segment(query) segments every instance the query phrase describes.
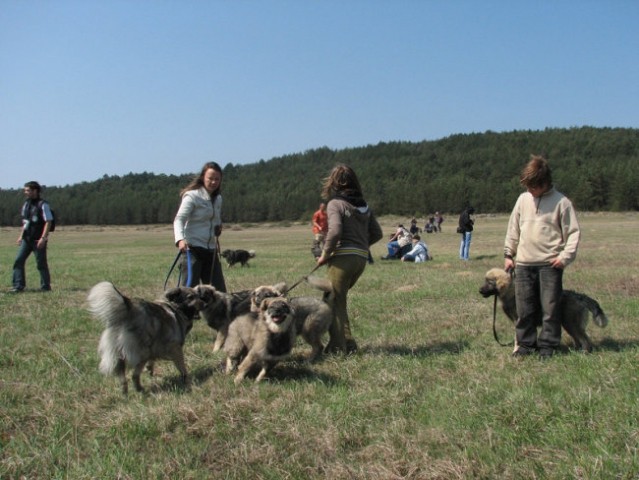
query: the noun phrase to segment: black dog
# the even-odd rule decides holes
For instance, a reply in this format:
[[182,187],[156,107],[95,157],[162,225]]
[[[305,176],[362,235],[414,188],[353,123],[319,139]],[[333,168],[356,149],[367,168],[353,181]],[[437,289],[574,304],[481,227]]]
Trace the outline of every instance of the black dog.
[[255,251],[251,250],[252,251],[243,250],[241,249],[235,250],[225,249],[221,254],[226,260],[229,267],[231,267],[237,263],[241,263],[242,267],[248,266],[248,260],[255,257]]

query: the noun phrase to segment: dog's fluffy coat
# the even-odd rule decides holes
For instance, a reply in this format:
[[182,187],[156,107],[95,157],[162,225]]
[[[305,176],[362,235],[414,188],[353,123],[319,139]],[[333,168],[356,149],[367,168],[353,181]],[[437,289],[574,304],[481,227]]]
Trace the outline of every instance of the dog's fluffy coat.
[[203,318],[211,328],[217,331],[213,352],[217,351],[221,349],[227,337],[229,327],[232,321],[239,316],[248,313],[251,307],[251,296],[252,290],[245,290],[232,293],[221,292],[209,285],[199,285],[194,287],[204,302],[204,306],[200,313]]
[[[317,277],[310,276],[305,279],[310,285],[324,292],[324,299],[307,296],[291,297],[289,301],[294,310],[294,319],[297,333],[313,348],[307,358],[308,361],[313,361],[319,357],[323,351],[322,337],[328,330],[333,320],[332,302],[334,295],[330,281]],[[255,312],[264,298],[275,296],[285,296],[288,291],[286,283],[279,283],[271,286],[261,286],[255,289],[251,295],[251,309]]]
[[231,267],[237,263],[240,263],[242,267],[249,266],[248,260],[255,257],[255,250],[246,251],[248,250],[239,249],[235,250],[227,249],[221,252],[221,256],[225,258],[227,262],[228,267]]
[[[592,351],[592,343],[586,332],[586,328],[590,315],[599,327],[604,328],[608,323],[608,319],[597,301],[586,295],[569,290],[563,290],[561,307],[562,327],[572,338],[576,348],[588,352]],[[510,274],[500,268],[493,268],[486,273],[485,282],[478,291],[486,298],[495,295],[499,298],[503,311],[514,324],[517,320],[517,315],[514,283]],[[537,320],[537,324],[541,326],[541,315]]]
[[224,345],[224,350],[227,355],[226,373],[231,374],[237,367],[237,373],[234,380],[236,384],[240,383],[253,368],[260,367],[260,371],[256,378],[256,382],[261,381],[276,364],[289,355],[294,345],[296,336],[293,318],[293,309],[287,300],[282,297],[269,297],[262,301],[256,312],[250,312],[235,319],[230,325],[227,339]]
[[132,380],[137,391],[143,391],[139,376],[148,362],[152,368],[153,361],[157,359],[172,360],[180,373],[182,382],[188,385],[188,375],[184,359],[183,348],[186,336],[192,327],[194,315],[204,305],[194,289],[184,287],[171,289],[165,293],[165,298],[153,302],[125,296],[110,282],[100,282],[90,290],[87,299],[90,313],[104,324],[105,328],[100,338],[98,350],[101,359],[99,368],[102,373],[119,376],[124,395],[128,392],[126,373],[127,366],[133,369]]

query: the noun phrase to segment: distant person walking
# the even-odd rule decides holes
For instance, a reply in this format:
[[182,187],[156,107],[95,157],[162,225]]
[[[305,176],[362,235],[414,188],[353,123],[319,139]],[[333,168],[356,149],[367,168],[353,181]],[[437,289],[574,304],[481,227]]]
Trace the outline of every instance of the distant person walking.
[[328,219],[326,211],[326,204],[321,202],[318,209],[313,215],[312,220],[312,230],[314,237],[313,251],[317,253],[316,257],[320,256],[324,246],[326,235],[328,231]]
[[29,256],[32,252],[36,260],[36,265],[40,275],[40,291],[51,291],[50,274],[47,258],[47,249],[49,236],[53,223],[53,216],[49,204],[41,198],[41,185],[35,181],[25,183],[23,190],[26,200],[21,209],[22,227],[16,243],[19,247],[18,253],[13,266],[12,293],[18,293],[23,292],[26,286],[26,278],[25,265]]
[[[221,194],[222,176],[222,169],[216,162],[208,162],[202,168],[200,174],[191,181],[181,192],[181,203],[173,223],[175,243],[177,247],[183,254],[181,269],[182,282],[184,286],[193,286],[200,283],[213,285],[218,291],[227,292],[218,251],[219,244],[218,239],[222,231],[222,198]],[[192,273],[190,285],[186,285],[189,264],[186,262],[189,258]]]
[[435,221],[437,228],[437,232],[441,233],[442,229],[441,230],[441,225],[444,221],[444,217],[441,215],[439,211],[438,211],[436,212],[435,213]]
[[457,232],[461,234],[461,238],[459,254],[460,259],[465,261],[469,260],[469,252],[472,238],[472,234],[474,227],[474,221],[471,217],[475,211],[472,206],[469,206],[460,214]]
[[[504,268],[508,271],[515,269],[516,306],[518,317],[516,324],[517,349],[512,355],[519,357],[530,355],[537,350],[542,360],[551,357],[559,346],[561,339],[561,305],[563,270],[575,259],[580,239],[580,229],[575,211],[571,201],[553,187],[551,170],[545,158],[533,155],[522,171],[519,182],[528,190],[520,195],[513,209],[508,224],[504,250]],[[536,320],[541,314],[542,321],[541,330],[538,336]]]
[[330,338],[325,351],[333,353],[353,353],[357,351],[357,344],[352,335],[347,308],[347,293],[355,284],[364,271],[369,257],[369,247],[382,238],[383,234],[380,226],[364,198],[361,186],[354,170],[345,165],[336,165],[324,181],[322,192],[322,197],[327,200],[328,231],[324,248],[321,255],[317,260],[318,265],[328,264],[327,275],[336,294],[333,307],[334,319],[329,330]]

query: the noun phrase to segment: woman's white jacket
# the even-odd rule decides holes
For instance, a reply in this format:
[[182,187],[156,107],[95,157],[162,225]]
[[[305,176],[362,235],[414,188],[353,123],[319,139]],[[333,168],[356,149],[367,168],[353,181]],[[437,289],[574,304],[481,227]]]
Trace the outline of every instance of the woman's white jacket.
[[211,197],[204,187],[199,189],[187,191],[183,194],[180,206],[174,220],[174,236],[176,245],[181,240],[185,240],[189,246],[196,247],[200,247],[212,250],[216,249],[215,227],[221,226],[222,222],[221,216],[222,202],[222,196],[218,194],[213,203]]

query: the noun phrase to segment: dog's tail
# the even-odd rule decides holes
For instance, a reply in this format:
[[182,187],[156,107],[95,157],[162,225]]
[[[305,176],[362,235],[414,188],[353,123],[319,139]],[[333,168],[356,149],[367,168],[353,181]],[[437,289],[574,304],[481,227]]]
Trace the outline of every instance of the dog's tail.
[[572,291],[565,291],[563,292],[574,296],[584,307],[588,309],[592,316],[593,320],[595,324],[602,328],[606,327],[608,324],[608,319],[606,315],[601,307],[597,301],[585,294],[579,293]]
[[101,282],[94,286],[90,291],[87,299],[90,313],[96,318],[105,324],[106,328],[101,335],[98,350],[101,359],[99,369],[105,375],[115,374],[119,368],[123,355],[128,358],[130,354],[124,353],[130,350],[136,352],[135,348],[129,349],[128,340],[132,340],[123,327],[131,309],[131,301],[119,292],[111,282]]
[[332,284],[329,279],[317,277],[312,275],[308,275],[305,279],[308,284],[324,293],[323,299],[329,303],[333,300],[334,296],[334,292]]
[[250,258],[254,258],[256,254],[255,250],[249,250],[248,253]]
[[595,304],[591,310],[593,317],[594,322],[600,327],[603,328],[608,325],[608,319],[606,315],[598,303],[593,299],[589,299]]
[[104,323],[106,327],[122,326],[131,308],[131,303],[129,299],[120,293],[112,283],[104,281],[97,284],[90,290],[87,299],[90,313],[96,318]]

